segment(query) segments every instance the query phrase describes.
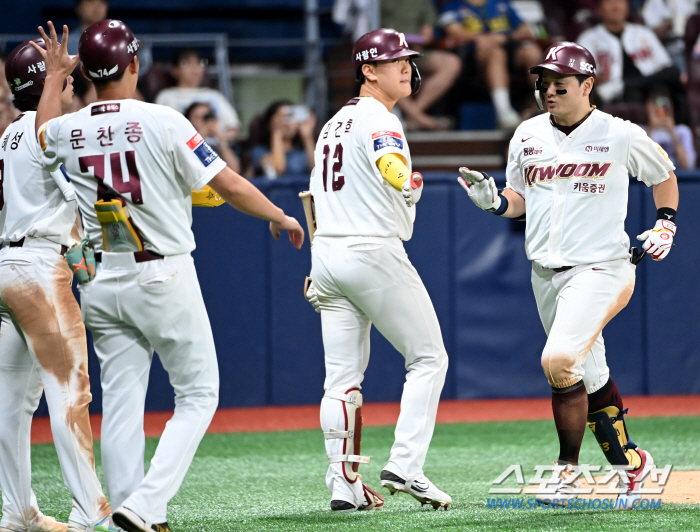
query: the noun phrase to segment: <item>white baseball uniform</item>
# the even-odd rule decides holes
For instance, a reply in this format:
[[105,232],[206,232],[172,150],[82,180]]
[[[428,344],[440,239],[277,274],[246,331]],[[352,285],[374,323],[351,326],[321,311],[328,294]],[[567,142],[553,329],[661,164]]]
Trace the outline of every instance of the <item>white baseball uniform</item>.
[[639,126],[594,109],[590,116],[568,136],[551,124],[548,112],[528,120],[518,126],[510,143],[506,174],[507,185],[525,199],[527,220],[525,245],[528,257],[533,263],[532,282],[540,316],[548,338],[542,357],[543,368],[552,386],[560,389],[569,386],[582,379],[589,394],[601,388],[608,380],[609,372],[601,330],[628,302],[634,290],[635,267],[629,260],[629,238],[624,230],[628,199],[629,173],[649,186],[665,182],[674,167],[663,150]]
[[27,529],[41,515],[31,486],[30,435],[32,416],[39,403],[43,385],[50,414],[52,432],[65,483],[74,496],[70,520],[87,527],[99,522],[111,513],[94,468],[94,457],[88,408],[91,398],[87,362],[87,344],[79,307],[71,290],[72,275],[62,253],[78,239],[77,208],[73,188],[58,168],[52,174],[44,170],[35,136],[35,112],[27,112],[20,115],[3,133],[0,151],[0,238],[3,244],[0,254],[0,403],[0,483],[3,495],[3,514],[0,526]]
[[[343,394],[361,387],[370,354],[369,336],[372,323],[406,359],[407,376],[390,459],[386,469],[406,480],[421,476],[434,426],[438,404],[448,365],[439,324],[429,296],[418,274],[408,259],[402,243],[412,236],[415,206],[407,207],[401,193],[387,184],[375,163],[384,154],[395,153],[405,158],[407,168],[411,168],[410,154],[400,122],[378,101],[369,97],[351,99],[322,129],[315,149],[315,170],[310,187],[315,203],[317,228],[312,249],[312,278],[320,300],[326,372],[325,391]],[[343,481],[345,463],[331,463],[327,476],[327,485],[335,500],[343,500],[357,504],[359,483],[349,484]],[[347,431],[344,402],[325,396],[321,404],[321,424],[325,433],[334,430]],[[353,453],[353,449],[344,449],[345,439],[326,439],[326,449],[329,456]]]
[[[39,137],[47,167],[53,169],[61,162],[75,187],[86,230],[95,249],[102,252],[95,279],[80,286],[83,318],[93,337],[102,372],[103,400],[102,450],[104,474],[113,507],[126,506],[150,523],[166,522],[167,502],[176,494],[218,404],[218,369],[212,333],[190,252],[196,247],[191,227],[191,189],[199,190],[226,166],[182,115],[170,108],[131,100],[97,102],[75,113],[56,118],[40,128]],[[158,353],[175,391],[175,411],[164,432],[145,478],[143,415],[150,366],[154,349]],[[136,253],[103,253],[102,231],[92,204],[110,193],[123,198],[134,227],[143,242],[145,251]]]

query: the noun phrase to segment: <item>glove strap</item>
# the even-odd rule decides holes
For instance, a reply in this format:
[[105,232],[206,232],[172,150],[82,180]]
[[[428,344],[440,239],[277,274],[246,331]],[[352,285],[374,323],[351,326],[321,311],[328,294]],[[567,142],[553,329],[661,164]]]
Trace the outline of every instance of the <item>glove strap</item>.
[[508,202],[507,198],[499,192],[499,196],[501,200],[500,206],[496,209],[488,211],[496,215],[502,216],[506,211],[508,208],[509,203]]

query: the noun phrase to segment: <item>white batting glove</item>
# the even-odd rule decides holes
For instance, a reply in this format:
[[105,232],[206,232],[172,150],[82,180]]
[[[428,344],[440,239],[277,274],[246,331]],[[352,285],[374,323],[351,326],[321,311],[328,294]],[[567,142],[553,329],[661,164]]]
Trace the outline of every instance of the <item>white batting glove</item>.
[[636,237],[640,241],[644,241],[643,248],[655,261],[663,260],[668,254],[671,248],[676,230],[676,225],[668,220],[664,220],[658,219],[653,229],[646,231]]
[[409,178],[405,180],[402,186],[402,194],[407,206],[410,207],[419,201],[421,197],[423,189],[423,176],[418,172],[413,172]]
[[494,212],[501,206],[501,198],[499,194],[493,178],[482,172],[473,170],[463,167],[459,169],[461,176],[457,178],[458,182],[467,193],[473,202],[480,208],[488,212]]
[[304,296],[309,302],[317,313],[321,312],[319,299],[317,293],[310,277],[306,277],[304,287]]

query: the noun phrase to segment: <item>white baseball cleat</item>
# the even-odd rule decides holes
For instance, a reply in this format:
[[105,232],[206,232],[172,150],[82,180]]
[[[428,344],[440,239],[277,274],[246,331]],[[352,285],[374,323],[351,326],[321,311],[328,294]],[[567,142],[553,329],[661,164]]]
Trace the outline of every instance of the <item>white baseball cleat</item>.
[[398,492],[408,493],[422,504],[430,504],[436,510],[440,508],[447,510],[452,503],[452,498],[447,494],[439,489],[424,475],[412,480],[409,484],[403,479],[397,475],[387,470],[383,470],[380,476],[382,487],[387,488],[392,495]]
[[569,500],[577,498],[578,490],[580,483],[578,479],[578,466],[570,464],[562,465],[555,463],[553,468],[552,475],[546,483],[540,484],[535,499],[538,504],[549,504],[553,506],[565,506]]
[[626,491],[619,494],[615,508],[620,510],[629,509],[633,509],[634,503],[642,498],[641,490],[650,470],[655,466],[654,461],[650,453],[641,449],[637,448],[637,451],[642,459],[642,463],[640,467],[634,470],[626,472],[629,483],[620,480],[620,488],[627,487]]

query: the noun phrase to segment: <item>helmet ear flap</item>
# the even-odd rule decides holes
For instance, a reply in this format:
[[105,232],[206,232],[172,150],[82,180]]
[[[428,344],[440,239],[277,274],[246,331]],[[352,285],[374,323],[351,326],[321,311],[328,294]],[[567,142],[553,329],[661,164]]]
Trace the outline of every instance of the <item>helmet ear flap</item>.
[[540,111],[545,111],[544,94],[546,91],[542,85],[542,77],[540,72],[536,81],[535,86],[536,84],[536,89],[534,93],[537,105]]
[[409,59],[411,66],[412,71],[411,80],[411,86],[412,90],[411,95],[415,95],[419,92],[421,85],[421,77],[419,72],[417,66],[413,60],[414,59]]

